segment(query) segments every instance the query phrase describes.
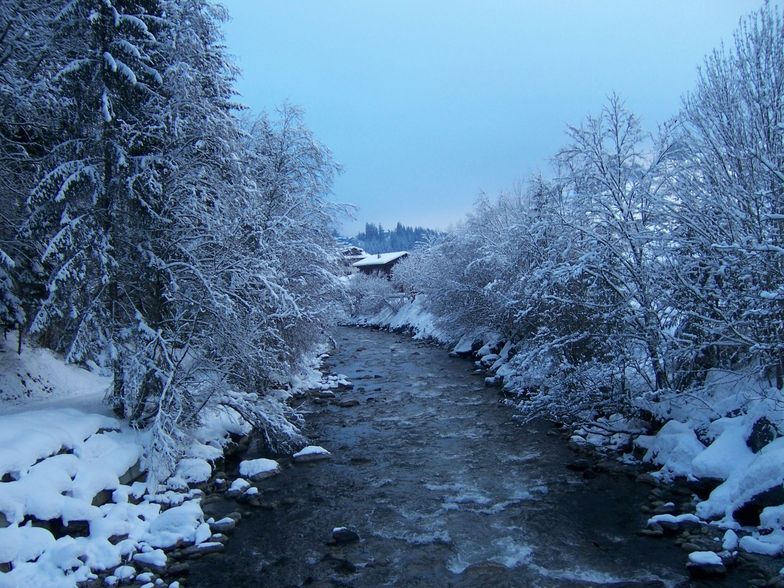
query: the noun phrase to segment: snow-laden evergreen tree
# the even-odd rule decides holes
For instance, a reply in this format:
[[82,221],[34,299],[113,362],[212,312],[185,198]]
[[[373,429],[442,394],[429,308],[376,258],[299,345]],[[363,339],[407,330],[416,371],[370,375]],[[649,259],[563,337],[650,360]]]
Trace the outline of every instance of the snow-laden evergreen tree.
[[70,362],[104,357],[104,364],[117,360],[117,342],[122,326],[134,313],[120,273],[131,265],[127,260],[134,250],[133,228],[144,224],[137,216],[145,200],[136,183],[154,143],[151,102],[155,101],[161,78],[151,59],[157,42],[153,31],[161,25],[155,2],[111,2],[80,0],[66,3],[51,24],[55,29],[53,41],[62,57],[62,67],[53,75],[53,89],[58,97],[57,141],[49,150],[43,162],[40,178],[27,201],[31,211],[24,233],[42,244],[40,263],[45,270],[47,295],[32,320],[31,333],[40,335],[47,344],[64,351]]
[[3,329],[14,327],[21,328],[25,322],[26,310],[37,296],[34,261],[38,254],[34,243],[20,237],[19,230],[25,218],[25,201],[35,178],[37,164],[53,134],[50,122],[57,106],[51,90],[49,71],[56,56],[51,49],[51,21],[59,9],[57,3],[15,0],[0,4],[0,131],[0,321]]

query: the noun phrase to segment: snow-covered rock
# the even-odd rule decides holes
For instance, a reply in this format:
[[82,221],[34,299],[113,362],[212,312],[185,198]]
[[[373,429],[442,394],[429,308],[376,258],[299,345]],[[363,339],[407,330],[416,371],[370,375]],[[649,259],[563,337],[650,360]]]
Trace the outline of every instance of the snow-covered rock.
[[655,436],[639,436],[635,444],[647,450],[643,458],[645,460],[662,466],[660,472],[664,477],[683,476],[688,476],[692,474],[692,462],[705,448],[688,425],[679,421],[671,420],[665,424]]
[[722,550],[731,552],[737,550],[739,545],[739,540],[737,535],[734,530],[728,529],[725,533],[722,540]]
[[28,526],[19,527],[15,525],[0,529],[0,563],[26,562],[35,559],[55,543],[55,539],[51,532],[43,528]]
[[151,551],[134,554],[133,561],[138,563],[144,567],[147,567],[158,572],[162,571],[165,569],[167,562],[167,557],[163,550],[159,549],[156,549]]
[[[735,511],[758,496],[769,490],[779,488],[784,484],[784,438],[778,438],[763,448],[747,462],[741,463],[730,472],[725,482],[713,490],[708,499],[697,505],[697,514],[703,518],[724,518],[729,521]],[[781,498],[784,499],[784,491]]]
[[688,558],[691,563],[699,565],[724,565],[721,559],[714,551],[696,551],[689,554]]
[[276,461],[264,458],[242,461],[239,466],[239,471],[242,476],[248,478],[253,481],[258,481],[276,475],[280,473],[280,466]]
[[181,540],[192,542],[196,539],[197,530],[204,523],[202,510],[198,501],[188,501],[179,506],[169,508],[152,521],[145,539],[151,546],[164,548],[171,547]]
[[183,458],[178,464],[174,475],[183,479],[186,483],[193,484],[197,484],[205,482],[209,479],[212,474],[212,467],[209,462],[201,458]]
[[318,446],[306,446],[306,447],[294,454],[293,457],[294,461],[299,463],[304,462],[308,462],[328,459],[331,457],[331,453],[322,447]]

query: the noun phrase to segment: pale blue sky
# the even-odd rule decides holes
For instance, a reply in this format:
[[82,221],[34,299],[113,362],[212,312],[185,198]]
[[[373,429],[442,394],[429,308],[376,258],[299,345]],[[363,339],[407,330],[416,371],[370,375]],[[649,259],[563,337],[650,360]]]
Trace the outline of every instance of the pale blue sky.
[[579,123],[586,114],[598,112],[610,91],[618,92],[649,129],[677,112],[681,96],[694,85],[697,67],[706,53],[730,38],[740,16],[763,4],[760,0],[482,0],[222,0],[233,18],[225,27],[227,47],[244,73],[238,84],[240,99],[256,113],[288,101],[304,108],[307,123],[345,168],[335,185],[335,200],[357,204],[356,220],[345,222],[343,231],[352,235],[368,221],[390,226],[397,222],[443,229],[462,218],[482,191],[494,194],[538,170],[547,170],[548,159],[565,142],[564,125]]

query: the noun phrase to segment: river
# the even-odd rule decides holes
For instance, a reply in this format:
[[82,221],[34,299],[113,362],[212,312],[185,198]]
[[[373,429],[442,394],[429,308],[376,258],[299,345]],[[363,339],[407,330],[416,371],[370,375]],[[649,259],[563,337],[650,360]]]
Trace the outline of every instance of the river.
[[[471,373],[472,363],[448,356],[443,349],[416,342],[402,335],[365,329],[339,328],[334,335],[338,346],[328,364],[353,382],[354,389],[337,393],[340,399],[357,399],[356,407],[306,402],[308,438],[332,452],[332,460],[306,464],[286,463],[282,473],[259,484],[267,509],[255,509],[240,522],[223,554],[192,563],[189,586],[537,586],[673,586],[685,579],[685,554],[671,541],[637,536],[646,519],[640,510],[650,490],[622,473],[601,473],[590,480],[564,466],[578,457],[560,436],[551,435],[548,424],[521,426],[510,408],[499,403],[498,390],[484,387],[482,378]],[[328,545],[333,527],[355,528],[362,539],[346,545]]]

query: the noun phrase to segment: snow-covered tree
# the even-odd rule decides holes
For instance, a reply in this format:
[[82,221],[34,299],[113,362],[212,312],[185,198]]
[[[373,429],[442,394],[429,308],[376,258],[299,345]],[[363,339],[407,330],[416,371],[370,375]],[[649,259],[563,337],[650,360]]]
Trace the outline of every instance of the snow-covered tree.
[[[42,11],[1,12],[9,40],[20,38],[17,29],[38,34],[18,57],[13,52],[0,60],[3,108],[12,114],[2,124],[2,142],[4,170],[25,175],[15,194],[3,188],[2,199],[18,198],[17,215],[3,226],[0,238],[0,319],[5,322],[18,307],[15,260],[5,252],[6,235],[25,245],[24,272],[40,282],[42,293],[21,301],[31,309],[29,331],[39,342],[64,353],[68,361],[95,363],[115,375],[110,404],[135,427],[151,430],[152,481],[170,471],[190,430],[207,410],[222,409],[238,412],[266,435],[271,446],[296,440],[299,416],[286,405],[284,390],[292,374],[314,348],[334,314],[341,292],[335,276],[334,209],[326,200],[336,168],[329,152],[315,140],[296,109],[284,108],[278,121],[265,116],[248,128],[238,119],[233,86],[236,70],[227,59],[220,28],[227,12],[208,0],[66,0],[47,4]],[[18,70],[33,62],[40,74],[36,79],[45,89],[23,104],[10,99]],[[22,126],[46,110],[46,127]],[[1,181],[12,185],[10,172]]]
[[678,260],[673,269],[679,304],[686,318],[680,333],[684,354],[691,354],[696,371],[719,366],[727,368],[753,367],[758,361],[778,388],[784,388],[784,207],[784,23],[779,7],[767,4],[742,21],[731,46],[713,51],[699,71],[697,87],[685,100],[682,117],[684,133],[682,161],[674,188],[678,203],[673,209]]

